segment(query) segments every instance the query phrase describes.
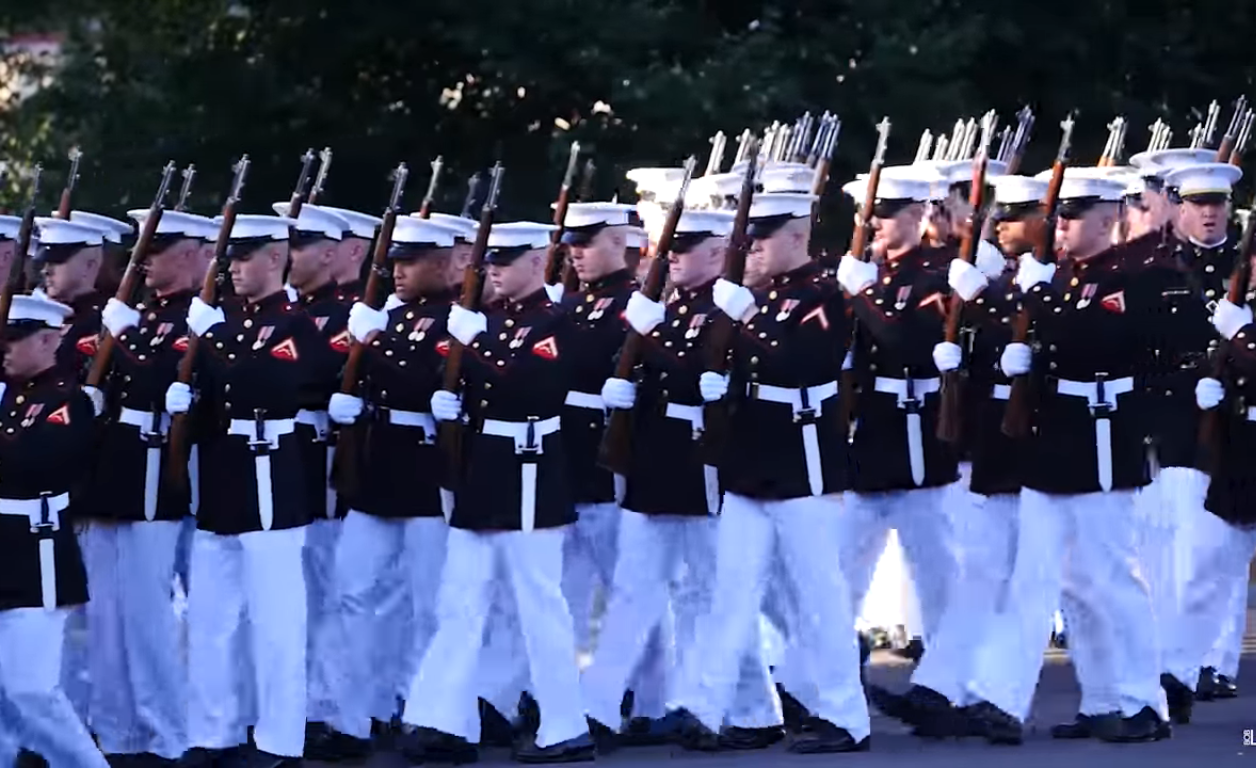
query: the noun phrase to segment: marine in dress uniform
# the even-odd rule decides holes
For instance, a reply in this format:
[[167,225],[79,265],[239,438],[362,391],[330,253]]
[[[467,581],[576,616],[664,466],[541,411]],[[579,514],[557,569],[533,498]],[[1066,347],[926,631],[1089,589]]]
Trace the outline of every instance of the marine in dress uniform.
[[603,384],[613,371],[616,356],[624,342],[627,326],[622,316],[629,297],[637,285],[624,260],[627,233],[639,220],[634,205],[611,203],[574,203],[568,208],[562,240],[568,251],[568,258],[581,283],[577,291],[561,297],[560,305],[569,315],[580,336],[580,348],[589,354],[575,361],[574,375],[563,413],[563,438],[579,522],[569,530],[564,555],[564,592],[573,615],[578,647],[588,652],[597,587],[607,592],[615,569],[616,541],[620,512],[616,499],[616,477],[596,463],[605,426],[606,408],[600,393]]
[[[1179,574],[1183,585],[1169,622],[1162,623],[1166,675],[1163,681],[1174,721],[1189,722],[1192,704],[1209,652],[1223,631],[1231,609],[1229,596],[1237,580],[1246,591],[1252,549],[1233,512],[1244,505],[1235,503],[1233,471],[1245,447],[1241,440],[1247,415],[1231,409],[1245,390],[1244,341],[1235,339],[1246,313],[1228,301],[1221,307],[1238,253],[1227,232],[1230,190],[1242,172],[1232,165],[1211,163],[1172,171],[1164,181],[1176,190],[1182,202],[1176,232],[1180,238],[1169,257],[1177,279],[1167,288],[1165,300],[1175,317],[1164,349],[1158,350],[1163,378],[1157,381],[1160,464],[1160,502],[1171,507],[1189,566]],[[1199,445],[1199,413],[1220,406],[1228,441],[1219,457],[1206,456],[1212,446]],[[1237,374],[1225,385],[1212,378],[1208,369],[1223,337],[1228,370]],[[1237,394],[1226,407],[1206,401],[1222,385]],[[1212,326],[1214,313],[1229,325]],[[1240,550],[1247,553],[1240,567],[1235,558]],[[1210,485],[1206,470],[1211,467],[1215,474]]]
[[[209,218],[172,211],[164,212],[146,256],[144,279],[153,296],[135,307],[110,297],[102,313],[102,323],[117,343],[108,389],[110,402],[118,404],[104,423],[88,515],[92,518],[82,535],[93,600],[86,606],[90,678],[92,682],[91,724],[99,745],[109,755],[146,755],[174,761],[186,751],[186,671],[182,663],[181,630],[171,606],[171,588],[175,575],[175,555],[183,520],[189,513],[188,487],[172,485],[165,470],[170,417],[165,408],[165,395],[189,342],[185,314],[206,267],[201,251],[203,240],[215,238],[217,229]],[[149,209],[138,209],[128,213],[142,223]]]
[[441,390],[432,396],[431,413],[439,421],[463,418],[463,401],[467,405],[462,475],[453,478],[455,497],[437,605],[438,628],[425,654],[403,716],[404,723],[421,727],[416,740],[428,749],[466,759],[478,734],[474,672],[490,602],[490,587],[498,565],[511,586],[527,651],[532,692],[543,715],[535,739],[520,743],[514,754],[522,762],[549,762],[593,759],[595,748],[584,719],[570,613],[561,590],[563,542],[577,516],[560,427],[563,406],[580,352],[572,319],[548,298],[543,281],[545,250],[554,227],[522,222],[495,225],[489,238],[488,275],[499,301],[486,314],[451,308],[448,333],[465,345],[463,396]]
[[[693,626],[709,610],[714,576],[714,523],[721,503],[716,468],[705,462],[699,442],[703,429],[703,407],[697,384],[704,367],[703,346],[714,307],[711,288],[722,269],[733,217],[728,211],[684,211],[672,245],[669,280],[675,290],[666,307],[634,291],[624,317],[645,340],[643,359],[633,381],[608,378],[600,393],[608,407],[633,410],[631,464],[625,483],[617,547],[619,554],[597,654],[582,680],[588,716],[603,732],[620,730],[620,699],[674,604],[677,615],[676,669],[694,653]],[[672,582],[683,564],[686,574],[676,585],[687,592],[671,600]],[[633,737],[650,725],[632,721],[623,728]]]
[[[1019,609],[996,617],[998,645],[983,652],[972,689],[983,703],[983,733],[992,741],[1019,743],[1042,663],[1042,648],[1049,632],[1049,616],[1059,598],[1066,569],[1077,582],[1095,585],[1079,594],[1080,607],[1094,622],[1086,633],[1097,649],[1092,656],[1076,658],[1084,700],[1072,735],[1092,735],[1107,741],[1148,741],[1168,735],[1159,685],[1158,656],[1152,634],[1134,629],[1152,626],[1151,598],[1136,568],[1135,493],[1148,482],[1139,379],[1149,368],[1151,351],[1159,343],[1161,298],[1152,271],[1128,271],[1119,249],[1110,246],[1124,184],[1100,177],[1092,168],[1067,171],[1061,191],[1057,245],[1067,258],[1058,268],[1023,258],[1016,280],[1034,321],[1034,348],[1016,342],[1006,345],[999,364],[1006,376],[1031,375],[1037,397],[1031,431],[1021,448],[1023,460],[1019,536],[1007,600]],[[1080,638],[1071,628],[1070,647]]]
[[[95,290],[95,283],[102,264],[105,235],[98,225],[72,222],[60,219],[37,217],[35,221],[38,249],[34,256],[34,263],[41,269],[43,276],[43,290],[50,299],[69,305],[75,311],[70,322],[63,330],[62,344],[58,354],[58,364],[82,377],[94,355],[100,330],[100,314],[105,298]],[[98,395],[92,394],[98,413],[103,405]]]
[[372,245],[382,218],[348,209],[319,205],[320,209],[344,219],[350,226],[338,243],[332,269],[332,277],[342,295],[342,300],[350,303],[359,300],[366,276],[365,271],[369,268]]
[[848,592],[838,558],[837,526],[846,482],[845,431],[838,422],[837,382],[845,354],[847,328],[841,293],[808,255],[813,194],[765,193],[754,196],[747,235],[754,241],[747,262],[763,262],[759,269],[771,280],[755,293],[722,279],[713,286],[713,302],[738,324],[729,377],[708,370],[699,377],[699,390],[705,403],[728,399],[731,411],[730,436],[716,459],[724,498],[716,536],[716,573],[712,608],[699,624],[695,643],[704,653],[691,656],[676,697],[684,719],[682,740],[690,749],[718,748],[718,731],[732,703],[742,656],[758,628],[760,606],[775,553],[779,551],[798,607],[794,641],[806,657],[813,688],[801,699],[813,715],[811,730],[793,740],[789,750],[800,753],[839,752],[866,748],[869,728],[866,704],[859,682],[859,655]]
[[[335,559],[335,602],[345,648],[339,655],[341,687],[335,692],[341,713],[330,720],[342,742],[339,757],[356,750],[344,737],[357,740],[359,749],[371,735],[371,719],[386,721],[394,714],[399,684],[392,676],[395,672],[378,653],[379,645],[406,658],[420,658],[436,629],[435,604],[447,533],[444,515],[453,500],[441,498],[442,463],[428,403],[440,384],[439,367],[449,342],[443,327],[453,298],[448,282],[456,231],[416,217],[398,217],[389,256],[400,306],[386,312],[355,302],[349,316],[349,333],[365,347],[360,395],[332,394],[329,411],[337,424],[350,425],[365,417],[365,441],[356,470],[358,477],[354,507],[347,515]],[[407,620],[389,624],[381,604],[392,597],[388,588],[394,568],[406,576],[401,596],[411,604]]]
[[[197,387],[214,412],[217,430],[200,440],[201,507],[191,555],[192,589],[189,596],[188,625],[190,764],[208,763],[247,742],[239,712],[253,702],[240,701],[236,694],[239,669],[233,650],[237,633],[244,631],[255,675],[256,707],[253,764],[272,766],[298,761],[303,752],[307,704],[306,687],[307,606],[303,559],[306,529],[311,521],[304,460],[294,424],[307,392],[322,385],[341,360],[309,316],[288,301],[281,283],[289,252],[289,230],[297,221],[271,216],[238,215],[229,236],[230,273],[237,301],[224,310],[193,298],[187,315],[188,328],[203,340]],[[173,414],[188,412],[192,399],[191,387],[176,382],[167,389],[166,408]]]
[[108,765],[61,687],[63,638],[70,609],[88,600],[85,570],[73,530],[70,491],[91,465],[94,407],[70,374],[55,365],[61,330],[72,313],[71,307],[36,296],[14,296],[3,335],[5,380],[0,397],[0,548],[4,565],[0,567],[0,705],[5,713],[2,727],[11,745],[45,756],[49,764],[104,768]]
[[[307,694],[309,701],[307,744],[327,733],[322,725],[334,712],[338,701],[331,685],[333,659],[322,658],[319,652],[335,648],[324,639],[333,619],[333,563],[343,517],[330,481],[334,450],[331,444],[331,421],[326,410],[329,398],[339,389],[339,368],[329,368],[327,380],[316,382],[302,395],[302,408],[297,412],[295,432],[303,454],[307,484],[306,495],[312,522],[306,532],[304,556],[306,578],[308,639],[307,646]],[[351,342],[347,327],[349,304],[342,299],[333,275],[341,264],[340,244],[351,229],[347,219],[312,204],[302,206],[290,236],[290,259],[288,282],[297,292],[295,303],[308,315],[331,348],[342,355],[347,354]],[[286,215],[289,208],[286,202],[271,204],[277,215]]]

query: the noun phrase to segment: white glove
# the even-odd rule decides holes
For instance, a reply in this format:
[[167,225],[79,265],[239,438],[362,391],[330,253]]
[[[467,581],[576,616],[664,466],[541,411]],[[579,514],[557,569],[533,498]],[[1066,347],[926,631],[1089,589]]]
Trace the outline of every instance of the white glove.
[[945,342],[936,344],[933,350],[932,356],[938,371],[943,373],[955,370],[959,368],[962,361],[962,350],[957,344]]
[[329,418],[336,423],[343,425],[350,425],[354,423],[363,411],[364,404],[360,398],[351,395],[340,393],[334,393],[330,399],[328,409]]
[[848,351],[845,356],[842,365],[841,370],[845,371],[853,369],[853,351]]
[[83,392],[90,398],[94,410],[95,416],[99,416],[103,413],[105,404],[104,395],[102,391],[95,387],[85,386],[82,387]]
[[948,270],[948,283],[964,302],[971,302],[988,284],[988,280],[984,273],[979,269],[957,257],[951,261]]
[[553,285],[547,284],[544,287],[546,292],[551,302],[556,304],[561,302],[565,291],[565,287],[562,283]]
[[973,264],[978,269],[989,279],[994,279],[1000,277],[1006,267],[1006,261],[1002,252],[993,244],[982,239],[977,246]]
[[1020,266],[1014,281],[1023,293],[1028,293],[1033,286],[1042,283],[1050,283],[1055,273],[1056,264],[1044,264],[1038,261],[1031,255],[1026,255],[1021,258]]
[[715,283],[713,287],[713,301],[729,317],[738,321],[744,321],[749,319],[749,315],[756,311],[753,295],[750,290],[742,286],[720,278]]
[[1197,405],[1203,410],[1209,410],[1217,407],[1224,398],[1224,388],[1221,382],[1212,378],[1203,378],[1197,382],[1195,393]]
[[431,400],[431,411],[434,418],[441,421],[455,421],[460,419],[462,411],[461,397],[456,394],[442,390],[433,393]]
[[387,298],[383,306],[383,311],[386,313],[391,311],[391,310],[403,305],[405,302],[398,297],[396,293],[392,293]]
[[705,402],[712,402],[720,400],[727,394],[729,383],[727,375],[708,371],[701,374],[699,381],[699,390]]
[[186,384],[175,382],[168,387],[165,398],[165,405],[166,411],[172,414],[177,414],[189,412],[192,402],[192,392],[190,387]]
[[650,333],[655,327],[663,322],[665,317],[665,309],[663,304],[650,300],[638,291],[634,291],[627,303],[625,311],[625,319],[636,333],[644,336]]
[[1000,360],[1000,366],[1005,376],[1012,377],[1027,374],[1031,368],[1032,352],[1028,345],[1021,343],[1010,343],[1005,347]]
[[454,303],[451,307],[447,323],[448,332],[463,345],[470,345],[477,335],[486,331],[487,320],[484,314],[467,310]]
[[102,311],[102,323],[113,337],[117,338],[128,329],[138,325],[141,317],[139,312],[115,298],[110,298]]
[[193,297],[191,301],[187,315],[187,324],[190,331],[197,336],[204,336],[212,327],[225,322],[225,315],[222,309],[218,307],[212,307],[197,297]]
[[850,254],[846,254],[841,259],[837,274],[838,280],[845,291],[853,296],[860,293],[876,281],[878,269],[876,265],[870,262],[861,261]]
[[386,328],[388,320],[386,311],[376,310],[361,302],[355,302],[351,308],[348,319],[347,328],[351,336],[360,344],[365,343],[371,334],[382,331]]
[[609,408],[626,410],[634,407],[636,394],[636,384],[627,380],[616,378],[610,378],[604,384],[601,391],[602,400]]
[[1222,298],[1218,303],[1212,319],[1212,324],[1223,337],[1230,341],[1245,326],[1253,323],[1253,312],[1249,306],[1238,306]]

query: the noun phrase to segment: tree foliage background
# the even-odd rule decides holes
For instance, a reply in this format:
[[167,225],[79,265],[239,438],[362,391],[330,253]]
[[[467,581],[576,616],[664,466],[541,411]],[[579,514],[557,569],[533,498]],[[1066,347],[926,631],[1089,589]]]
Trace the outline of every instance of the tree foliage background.
[[573,138],[598,165],[596,194],[631,193],[623,172],[638,165],[676,165],[692,152],[705,161],[708,137],[831,109],[844,119],[832,188],[868,165],[877,120],[888,114],[893,124],[889,162],[909,162],[923,129],[947,130],[956,118],[997,108],[1006,122],[1025,103],[1039,115],[1026,170],[1045,167],[1057,145],[1059,119],[1077,110],[1077,162],[1094,162],[1114,114],[1132,121],[1127,151],[1141,150],[1156,116],[1171,120],[1179,146],[1209,102],[1253,93],[1256,4],[1211,0],[1056,0],[1046,3],[993,0],[482,0],[42,0],[0,0],[1,34],[57,30],[67,35],[61,65],[48,87],[0,112],[0,157],[19,167],[41,160],[47,170],[43,208],[50,208],[64,178],[66,149],[77,143],[86,153],[75,207],[115,214],[148,204],[165,161],[198,166],[192,209],[213,214],[220,205],[234,160],[247,151],[253,163],[242,209],[269,212],[269,203],[288,198],[305,148],[330,146],[336,155],[323,203],[375,212],[386,203],[389,170],[403,159],[413,168],[408,204],[417,209],[430,159],[443,154],[448,172],[437,207],[457,212],[470,174],[500,159],[506,167],[503,218],[546,218]]

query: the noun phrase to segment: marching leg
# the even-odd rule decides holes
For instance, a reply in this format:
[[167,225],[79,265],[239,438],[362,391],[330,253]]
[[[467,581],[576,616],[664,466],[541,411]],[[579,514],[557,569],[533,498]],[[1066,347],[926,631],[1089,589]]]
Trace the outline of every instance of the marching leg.
[[245,600],[241,543],[237,537],[222,536],[199,530],[195,533],[190,558],[190,576],[197,586],[189,595],[188,618],[188,735],[190,747],[211,750],[232,749],[247,742],[247,734],[241,716],[235,639],[241,628]]

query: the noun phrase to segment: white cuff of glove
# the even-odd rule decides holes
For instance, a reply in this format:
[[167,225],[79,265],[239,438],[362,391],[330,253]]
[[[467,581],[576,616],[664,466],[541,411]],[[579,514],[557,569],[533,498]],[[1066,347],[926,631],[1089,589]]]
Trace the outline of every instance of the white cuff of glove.
[[1215,378],[1203,378],[1197,382],[1195,394],[1198,407],[1203,410],[1210,410],[1217,407],[1223,400],[1225,395],[1223,384]]
[[1022,257],[1019,269],[1014,280],[1023,293],[1027,293],[1036,285],[1042,283],[1050,283],[1054,276],[1056,268],[1055,264],[1044,264],[1038,261],[1030,255]]
[[487,320],[484,314],[467,310],[456,304],[451,306],[447,327],[450,334],[464,346],[470,345],[476,336],[486,331]]
[[715,282],[713,289],[713,301],[727,316],[735,320],[745,322],[756,309],[753,295],[751,291],[745,287],[721,278]]
[[362,400],[356,396],[340,393],[334,393],[329,400],[328,415],[335,423],[343,425],[350,425],[354,423],[363,411],[364,405]]
[[190,331],[197,336],[203,336],[214,326],[225,322],[225,315],[221,307],[212,307],[197,297],[193,297],[189,306],[187,317],[187,324]]
[[634,291],[627,303],[625,310],[625,319],[637,334],[645,336],[665,320],[665,309],[662,303],[650,300],[638,291]]
[[1212,323],[1219,333],[1227,340],[1232,340],[1243,327],[1253,323],[1253,310],[1247,305],[1240,306],[1232,303],[1226,299],[1221,299],[1218,303],[1212,318]]
[[942,373],[958,369],[962,361],[962,350],[956,343],[942,342],[935,345],[932,355],[936,368]]
[[960,259],[956,258],[950,262],[948,270],[948,283],[964,302],[969,302],[985,289],[988,284],[988,280],[982,271]]
[[461,397],[454,393],[441,390],[433,394],[431,401],[431,411],[434,418],[440,421],[455,421],[461,418],[462,410]]
[[865,262],[847,253],[841,259],[837,274],[838,279],[844,290],[851,295],[857,295],[874,283],[876,280],[878,269],[876,265],[870,262]]
[[1032,351],[1028,345],[1021,343],[1010,343],[1005,348],[1000,359],[1000,367],[1005,375],[1011,377],[1023,375],[1030,372],[1032,361]]
[[186,384],[175,382],[168,387],[165,398],[165,403],[166,411],[171,414],[177,414],[189,412],[192,402],[192,392],[190,387]]
[[391,311],[391,310],[403,305],[405,302],[398,297],[396,293],[392,293],[387,298],[383,306],[383,311],[386,313]]
[[565,292],[565,287],[562,283],[553,285],[547,284],[544,287],[549,299],[553,303],[559,303],[561,302]]
[[606,381],[602,387],[601,394],[603,401],[609,408],[626,410],[634,407],[636,394],[636,384],[627,380],[616,378],[611,378]]
[[993,244],[982,239],[977,246],[973,266],[988,278],[992,280],[1001,276],[1006,267],[1006,260],[1002,252]]
[[728,377],[724,374],[708,371],[701,374],[699,381],[699,390],[705,402],[714,402],[720,400],[727,394],[729,385]]
[[115,298],[110,298],[103,309],[101,317],[102,323],[113,337],[117,338],[127,330],[138,325],[141,317],[139,312]]
[[82,388],[84,393],[88,396],[92,403],[95,415],[98,417],[104,412],[105,401],[103,392],[99,389],[95,387],[84,385]]
[[365,343],[372,334],[384,330],[387,325],[387,312],[373,309],[362,302],[355,302],[350,311],[348,319],[347,328],[352,338],[360,344]]

